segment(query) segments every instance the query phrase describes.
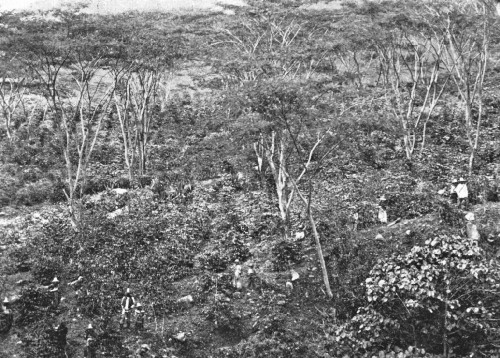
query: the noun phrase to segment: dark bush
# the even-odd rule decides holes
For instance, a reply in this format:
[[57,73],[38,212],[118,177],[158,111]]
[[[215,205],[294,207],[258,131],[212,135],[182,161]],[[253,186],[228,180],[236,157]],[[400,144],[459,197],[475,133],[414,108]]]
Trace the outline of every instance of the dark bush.
[[20,297],[14,306],[18,314],[15,321],[16,326],[21,327],[31,324],[40,320],[50,313],[48,310],[51,305],[52,301],[51,295],[46,291],[39,289],[34,286],[30,286],[23,289]]
[[9,256],[12,261],[13,261],[16,268],[18,272],[26,272],[30,270],[31,269],[31,265],[30,252],[24,245],[23,247],[17,248],[11,251]]
[[32,183],[27,184],[17,191],[14,199],[17,205],[23,205],[30,206],[41,203],[49,199],[50,195],[53,190],[52,183],[47,179],[42,179],[42,180]]
[[450,227],[457,228],[464,226],[464,216],[463,212],[454,205],[448,202],[442,202],[438,210],[439,217],[443,222],[445,224]]
[[48,285],[54,277],[60,278],[63,271],[63,266],[62,262],[58,259],[51,257],[46,257],[44,256],[35,261],[32,267],[32,274],[36,282],[37,282],[43,285]]
[[226,303],[216,302],[212,304],[207,306],[203,309],[203,313],[205,317],[205,319],[213,323],[214,327],[218,330],[225,333],[231,332],[232,335],[235,336],[241,335],[243,327],[242,318],[230,304]]
[[230,258],[227,251],[223,249],[214,249],[216,250],[211,250],[207,252],[204,252],[202,256],[200,256],[200,262],[203,267],[207,270],[214,272],[222,272],[227,268],[230,263]]
[[280,240],[273,246],[272,250],[273,260],[272,258],[273,268],[276,271],[284,271],[288,269],[290,264],[295,264],[301,262],[302,258],[302,242],[298,241],[290,241]]
[[402,192],[395,194],[390,194],[386,195],[387,200],[385,205],[388,215],[389,221],[399,218],[406,219],[410,219],[435,212],[440,206],[439,202],[436,198],[436,196],[426,192],[420,193],[415,193]]

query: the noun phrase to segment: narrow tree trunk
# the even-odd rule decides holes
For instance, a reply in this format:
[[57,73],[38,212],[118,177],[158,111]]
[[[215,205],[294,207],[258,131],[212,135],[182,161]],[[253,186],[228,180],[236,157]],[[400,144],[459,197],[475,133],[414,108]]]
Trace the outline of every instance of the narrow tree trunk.
[[13,140],[11,131],[10,126],[11,122],[10,118],[7,118],[6,123],[6,133],[10,143],[12,143]]
[[472,175],[473,167],[474,166],[475,154],[476,151],[475,148],[471,148],[471,150],[469,158],[468,172],[469,176]]
[[312,188],[310,182],[309,197],[310,198],[306,199],[297,186],[297,183],[293,180],[292,180],[295,190],[300,198],[306,206],[306,208],[310,224],[314,235],[317,253],[320,264],[322,271],[323,280],[325,285],[327,295],[330,299],[333,298],[333,293],[332,293],[329,280],[321,244],[319,234],[316,227],[314,219],[312,213],[311,203],[312,199]]
[[307,211],[309,219],[314,235],[316,247],[318,258],[321,266],[324,284],[325,284],[326,292],[329,298],[333,298],[333,293],[332,293],[329,281],[328,274],[324,257],[321,244],[319,235],[317,231],[314,219],[312,213],[310,205],[310,200]]

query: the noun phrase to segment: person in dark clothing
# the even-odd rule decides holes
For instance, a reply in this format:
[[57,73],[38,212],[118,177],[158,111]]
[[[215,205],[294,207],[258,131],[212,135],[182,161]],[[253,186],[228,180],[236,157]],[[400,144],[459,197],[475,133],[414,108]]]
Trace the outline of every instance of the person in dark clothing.
[[0,334],[5,334],[9,332],[13,324],[13,314],[11,310],[9,309],[10,303],[7,297],[6,297],[2,303],[2,310],[0,313]]
[[457,202],[457,195],[456,188],[458,184],[458,180],[457,179],[453,179],[451,184],[450,191],[450,199],[452,204],[456,204]]
[[97,352],[97,335],[91,323],[85,331],[85,339],[86,343],[84,351],[84,357],[89,358],[96,358]]
[[67,355],[66,351],[67,339],[68,329],[66,324],[62,321],[61,323],[55,326],[54,329],[54,334],[59,351],[60,349],[64,354],[66,357]]
[[249,263],[248,265],[248,267],[249,265],[247,273],[248,275],[248,287],[249,289],[253,289],[257,288],[257,276],[254,269],[253,263]]
[[135,307],[135,317],[136,315],[135,326],[136,330],[142,330],[144,329],[145,313],[141,303],[137,303]]
[[58,307],[58,306],[60,302],[60,298],[59,285],[60,282],[57,277],[53,277],[55,278],[51,281],[51,283],[48,287],[50,294],[51,292],[53,302],[52,302],[54,307]]

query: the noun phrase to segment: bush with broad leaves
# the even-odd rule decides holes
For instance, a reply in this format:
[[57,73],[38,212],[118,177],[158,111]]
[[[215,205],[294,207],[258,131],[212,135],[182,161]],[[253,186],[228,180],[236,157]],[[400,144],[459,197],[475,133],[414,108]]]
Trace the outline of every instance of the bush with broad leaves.
[[497,263],[486,261],[484,253],[476,241],[455,236],[439,235],[426,241],[424,246],[416,246],[407,255],[397,255],[381,260],[374,266],[364,284],[366,292],[366,303],[349,322],[330,331],[331,349],[340,354],[347,354],[362,357],[371,355],[390,346],[425,348],[427,352],[448,354],[453,351],[456,356],[468,354],[474,350],[480,350],[487,355],[494,347],[492,339],[498,337],[500,312],[497,303],[497,296],[500,291],[500,269]]
[[284,271],[288,269],[290,264],[294,264],[299,263],[302,259],[302,241],[298,240],[281,240],[276,243],[272,249],[273,259],[272,261],[274,270],[277,271]]

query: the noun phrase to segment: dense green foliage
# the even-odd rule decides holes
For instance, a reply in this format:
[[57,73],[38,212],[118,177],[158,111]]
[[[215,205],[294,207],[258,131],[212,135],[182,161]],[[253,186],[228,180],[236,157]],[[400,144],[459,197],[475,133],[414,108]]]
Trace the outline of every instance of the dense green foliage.
[[[233,8],[234,14],[209,13],[90,15],[72,8],[40,16],[29,19],[14,13],[0,14],[0,90],[18,103],[2,102],[0,133],[0,207],[7,214],[14,208],[35,211],[0,233],[0,293],[16,297],[14,328],[6,352],[26,357],[77,357],[84,346],[84,330],[89,322],[96,326],[98,351],[110,357],[126,357],[146,342],[156,355],[185,357],[369,357],[492,356],[497,353],[499,273],[496,253],[500,245],[498,206],[500,135],[497,86],[499,23],[489,2],[423,1],[346,3],[340,10],[311,11],[305,1],[249,2],[249,7]],[[146,309],[145,331],[119,330],[120,299],[128,287]],[[449,202],[449,182],[458,176],[468,178],[469,210],[475,211],[479,239],[466,238],[466,212]],[[65,350],[54,336],[53,325],[67,321],[70,332]],[[56,306],[46,287],[56,275],[61,281],[62,302]],[[399,220],[388,227],[378,221],[379,199],[384,194],[389,222]],[[236,259],[243,267],[243,290],[237,291],[232,282]],[[251,289],[246,271],[253,262],[257,278]],[[81,275],[84,280],[79,290],[67,284]],[[290,291],[291,268],[300,274]],[[181,301],[190,294],[194,302]]]

